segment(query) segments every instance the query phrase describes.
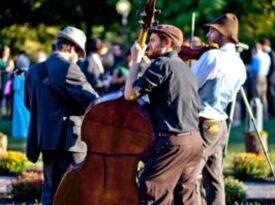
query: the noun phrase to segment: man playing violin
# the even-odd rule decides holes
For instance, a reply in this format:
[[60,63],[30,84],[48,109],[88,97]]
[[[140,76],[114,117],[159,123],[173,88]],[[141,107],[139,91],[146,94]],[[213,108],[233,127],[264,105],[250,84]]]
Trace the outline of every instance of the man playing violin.
[[223,149],[226,142],[227,130],[226,121],[227,117],[226,110],[227,106],[236,94],[246,79],[246,73],[245,66],[236,50],[236,44],[239,43],[238,36],[238,18],[233,14],[227,13],[205,25],[209,28],[207,36],[209,42],[219,44],[220,48],[207,51],[201,56],[196,64],[192,66],[192,71],[195,77],[197,78],[199,86],[199,94],[201,98],[201,110],[199,114],[199,126],[203,140],[204,154],[200,167],[201,167],[203,185],[206,192],[206,198],[207,204],[218,205],[225,205],[225,199],[223,175],[223,166],[222,162],[223,156]]
[[170,25],[157,25],[150,29],[150,38],[146,54],[153,60],[141,77],[137,79],[138,68],[145,51],[145,47],[141,48],[137,43],[132,46],[131,53],[132,63],[125,87],[124,96],[126,100],[134,100],[146,94],[149,95],[152,120],[156,137],[150,146],[148,154],[144,160],[145,164],[144,170],[140,177],[139,196],[139,204],[145,205],[150,204],[166,205],[172,203],[174,189],[178,183],[178,188],[177,196],[180,200],[179,204],[195,204],[194,199],[195,182],[197,177],[198,170],[198,166],[202,158],[202,154],[203,150],[201,137],[198,128],[198,114],[200,109],[200,105],[196,80],[187,66],[179,57],[177,53],[183,41],[183,34],[177,27]]

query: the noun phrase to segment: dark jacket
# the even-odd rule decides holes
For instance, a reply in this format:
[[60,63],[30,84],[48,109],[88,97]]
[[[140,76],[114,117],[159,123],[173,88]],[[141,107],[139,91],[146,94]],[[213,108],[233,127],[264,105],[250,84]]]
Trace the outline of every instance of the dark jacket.
[[97,94],[87,81],[84,75],[76,64],[71,64],[63,58],[57,53],[53,53],[46,61],[47,76],[41,79],[41,75],[37,72],[46,64],[41,63],[31,66],[26,76],[25,87],[25,104],[27,108],[31,113],[29,131],[27,141],[27,157],[34,162],[38,159],[40,151],[53,151],[60,150],[79,151],[83,151],[83,143],[80,139],[80,129],[84,112],[88,105],[97,98]]

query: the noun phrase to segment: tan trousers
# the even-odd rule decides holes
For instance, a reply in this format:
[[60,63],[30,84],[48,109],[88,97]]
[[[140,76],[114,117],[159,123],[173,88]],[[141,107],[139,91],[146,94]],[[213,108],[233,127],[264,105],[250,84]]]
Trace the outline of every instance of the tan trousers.
[[203,141],[204,150],[204,154],[203,159],[200,164],[200,173],[202,176],[202,185],[200,179],[198,179],[197,198],[197,204],[199,205],[207,203],[207,205],[225,205],[225,195],[223,173],[223,151],[226,141],[227,130],[227,126],[225,121],[208,121],[206,120],[200,123],[200,128]]

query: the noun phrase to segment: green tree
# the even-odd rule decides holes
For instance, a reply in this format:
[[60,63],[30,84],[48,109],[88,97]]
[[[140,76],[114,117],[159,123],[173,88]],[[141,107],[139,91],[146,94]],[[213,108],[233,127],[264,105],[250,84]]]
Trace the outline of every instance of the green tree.
[[[22,50],[24,35],[27,41],[28,32],[35,33],[38,37],[33,38],[37,40],[42,44],[47,43],[47,52],[51,41],[54,39],[52,32],[49,36],[47,30],[44,36],[41,28],[49,27],[59,29],[67,25],[72,25],[84,29],[88,37],[88,39],[92,37],[100,37],[108,39],[110,41],[122,41],[121,34],[121,24],[120,26],[121,16],[116,13],[115,6],[118,0],[71,0],[67,1],[45,0],[22,0],[4,1],[0,1],[0,41],[7,43],[11,42],[15,50]],[[161,23],[168,23],[173,24],[182,29],[186,38],[190,37],[191,33],[191,24],[192,12],[196,12],[196,22],[195,35],[202,37],[205,41],[205,30],[203,25],[213,19],[226,12],[232,12],[236,13],[240,20],[240,40],[251,45],[257,40],[262,37],[268,37],[275,46],[275,0],[198,0],[180,1],[157,0],[157,8],[161,9],[162,13],[155,18]],[[136,14],[138,10],[142,10],[141,3],[147,0],[129,0],[132,5],[132,9],[128,19],[128,27],[131,41],[136,40],[139,30],[138,20],[141,18]],[[20,39],[19,44],[12,41]],[[10,33],[16,31],[15,35]],[[26,30],[21,28],[29,28]],[[44,47],[40,45],[37,47]]]

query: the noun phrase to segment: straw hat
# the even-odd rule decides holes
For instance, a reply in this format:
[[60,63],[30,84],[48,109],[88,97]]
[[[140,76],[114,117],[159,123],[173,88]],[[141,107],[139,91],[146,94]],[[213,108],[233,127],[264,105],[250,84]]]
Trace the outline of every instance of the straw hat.
[[63,30],[57,33],[57,38],[63,38],[68,40],[72,42],[78,46],[81,49],[82,53],[82,57],[85,57],[86,55],[85,46],[86,40],[86,36],[83,31],[77,28],[70,26],[68,26]]

